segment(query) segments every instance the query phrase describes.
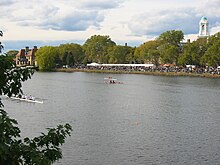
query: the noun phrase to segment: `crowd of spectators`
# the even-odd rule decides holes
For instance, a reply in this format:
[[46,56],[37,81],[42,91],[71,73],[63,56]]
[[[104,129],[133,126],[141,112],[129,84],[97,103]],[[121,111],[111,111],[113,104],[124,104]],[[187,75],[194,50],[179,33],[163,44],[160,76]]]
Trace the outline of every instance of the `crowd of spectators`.
[[194,66],[181,67],[175,66],[169,65],[171,66],[163,66],[163,65],[156,67],[157,66],[152,67],[134,66],[91,66],[79,65],[73,67],[74,69],[93,70],[104,70],[115,71],[138,72],[166,72],[185,73],[191,73],[202,74],[206,73],[211,74],[216,74],[220,75],[220,67],[197,67],[193,65]]

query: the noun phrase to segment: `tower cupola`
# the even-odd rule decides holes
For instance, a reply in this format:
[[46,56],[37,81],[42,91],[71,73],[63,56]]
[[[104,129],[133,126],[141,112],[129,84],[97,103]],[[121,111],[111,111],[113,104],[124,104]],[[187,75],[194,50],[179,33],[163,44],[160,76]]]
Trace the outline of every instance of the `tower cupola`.
[[207,17],[203,16],[200,21],[199,24],[199,37],[202,37],[200,38],[204,37],[208,37],[209,35],[209,30],[208,25],[209,25]]

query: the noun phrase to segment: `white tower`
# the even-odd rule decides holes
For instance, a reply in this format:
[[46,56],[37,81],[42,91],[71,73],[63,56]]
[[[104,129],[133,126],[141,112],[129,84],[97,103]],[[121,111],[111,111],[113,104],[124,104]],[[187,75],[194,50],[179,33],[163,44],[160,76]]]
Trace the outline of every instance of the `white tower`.
[[204,38],[210,37],[209,36],[208,21],[206,17],[204,16],[203,16],[200,21],[199,24],[199,37],[201,38],[205,37]]

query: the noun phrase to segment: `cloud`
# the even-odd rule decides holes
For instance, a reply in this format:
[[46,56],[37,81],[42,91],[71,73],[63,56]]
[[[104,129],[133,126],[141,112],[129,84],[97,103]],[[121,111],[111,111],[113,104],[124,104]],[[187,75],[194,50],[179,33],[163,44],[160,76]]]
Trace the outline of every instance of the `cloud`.
[[157,13],[144,13],[141,15],[137,16],[132,19],[128,25],[133,34],[138,35],[158,35],[166,31],[171,30],[181,30],[185,33],[187,34],[192,33],[196,33],[198,30],[198,22],[200,18],[195,16],[196,12],[192,9],[181,9],[183,10],[177,9],[179,10],[167,10],[161,11]]
[[[38,28],[47,30],[50,29],[58,31],[83,31],[92,26],[98,28],[100,27],[100,23],[104,20],[104,16],[99,12],[95,11],[88,11],[76,10],[69,12],[64,13],[62,10],[56,7],[48,6],[43,7],[45,8],[43,9],[48,8],[42,12],[37,10],[32,14],[20,16],[21,17],[12,17],[12,20],[17,22],[18,25],[23,26],[33,26]],[[33,14],[35,13],[39,13],[36,18]]]
[[220,0],[210,0],[208,1],[203,5],[199,7],[198,8],[198,12],[204,14],[202,15],[206,15],[208,17],[218,16],[218,17],[220,16],[220,12],[219,8],[220,4]]
[[4,6],[13,5],[11,4],[15,3],[15,0],[1,0],[0,2],[0,6]]
[[16,3],[15,0],[1,0],[0,3],[0,7],[1,11],[0,9],[0,15],[1,19],[6,18],[8,18],[8,14],[11,15],[9,13],[13,12],[10,10],[11,6],[12,6]]
[[212,35],[216,33],[220,32],[220,23],[219,22],[214,25],[216,26],[213,26],[210,30],[210,34]]
[[50,29],[60,31],[84,31],[91,27],[95,27],[96,29],[100,28],[100,24],[104,21],[105,15],[105,10],[113,9],[118,7],[123,1],[121,0],[112,0],[110,4],[108,0],[98,0],[94,1],[90,0],[86,0],[75,2],[76,1],[66,0],[65,2],[60,0],[55,1],[49,0],[47,2],[42,0],[37,1],[33,0],[26,3],[18,0],[16,4],[13,5],[8,12],[7,17],[10,21],[15,23],[20,26],[33,26],[37,28],[44,29]]
[[91,10],[100,10],[113,9],[119,7],[120,5],[123,1],[121,0],[112,0],[110,3],[109,0],[98,0],[94,1],[94,0],[93,1],[89,0],[84,0],[81,4],[80,6],[83,8],[85,8]]
[[198,7],[176,8],[169,9],[160,11],[150,12],[146,12],[139,15],[137,15],[130,20],[130,23],[128,23],[128,27],[133,35],[137,36],[148,35],[153,35],[157,36],[166,31],[171,30],[182,30],[184,34],[197,34],[199,30],[199,22],[201,18],[203,15],[207,16],[209,21],[210,29],[214,28],[217,24],[219,27],[220,13],[219,7],[220,5],[220,1],[218,0],[210,0],[209,2],[202,5]]
[[97,12],[95,11],[81,12],[83,11],[77,11],[73,13],[72,13],[61,18],[54,19],[56,18],[46,20],[41,23],[40,23],[36,25],[44,29],[48,29],[68,31],[83,31],[87,29],[88,27],[92,26],[99,27],[101,22],[103,21],[104,17]]
[[[124,40],[144,40],[147,38],[153,38],[168,30],[182,30],[185,35],[192,34],[198,34],[199,28],[199,21],[203,15],[207,17],[210,25],[210,32],[213,33],[220,29],[220,11],[218,7],[220,6],[220,0],[196,0],[190,3],[190,0],[186,0],[187,2],[181,2],[178,0],[169,0],[165,5],[164,1],[160,0],[151,1],[139,0],[138,3],[134,0],[111,0],[80,0],[76,1],[70,0],[31,0],[27,1],[21,0],[0,0],[0,4],[1,10],[0,14],[1,20],[0,19],[1,26],[5,26],[5,28],[0,27],[2,29],[8,29],[9,39],[14,31],[21,31],[15,34],[21,34],[24,29],[31,32],[35,30],[34,35],[29,35],[28,38],[34,38],[39,32],[39,38],[54,38],[60,38],[68,36],[70,38],[71,34],[80,38],[89,36],[91,33],[96,34],[108,34],[121,40],[125,38]],[[27,38],[26,33],[24,36],[20,35],[15,37],[22,38]],[[48,35],[40,35],[43,33]]]

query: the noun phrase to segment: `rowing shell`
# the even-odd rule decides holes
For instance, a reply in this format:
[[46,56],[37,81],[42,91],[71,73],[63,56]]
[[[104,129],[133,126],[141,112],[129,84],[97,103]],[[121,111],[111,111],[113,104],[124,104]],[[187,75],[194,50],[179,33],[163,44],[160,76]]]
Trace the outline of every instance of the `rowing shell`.
[[43,104],[43,101],[34,100],[28,99],[19,98],[15,97],[9,97],[12,99],[17,100],[30,102],[34,103],[38,103]]

